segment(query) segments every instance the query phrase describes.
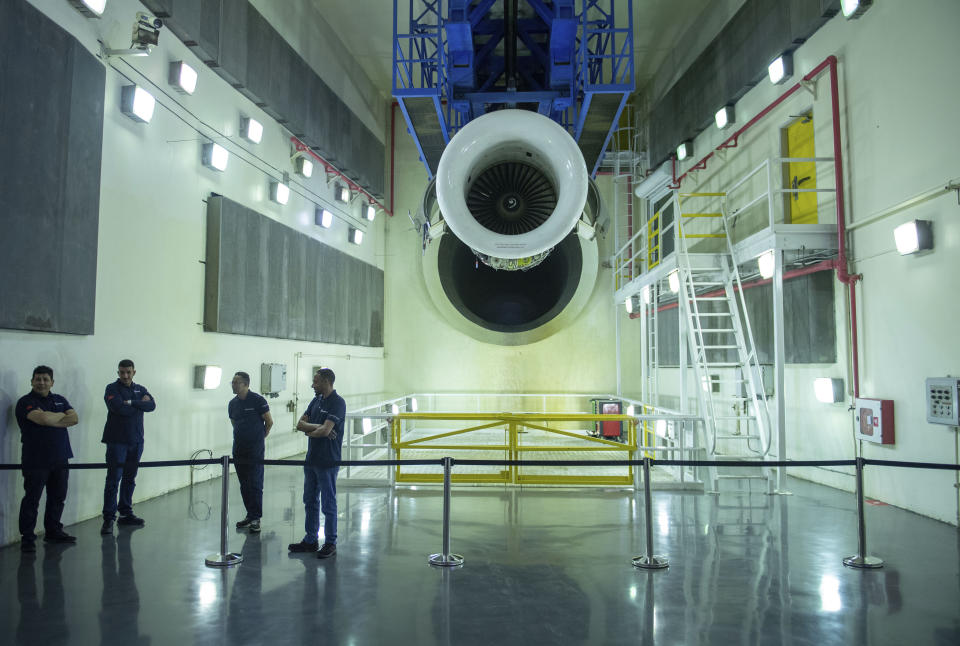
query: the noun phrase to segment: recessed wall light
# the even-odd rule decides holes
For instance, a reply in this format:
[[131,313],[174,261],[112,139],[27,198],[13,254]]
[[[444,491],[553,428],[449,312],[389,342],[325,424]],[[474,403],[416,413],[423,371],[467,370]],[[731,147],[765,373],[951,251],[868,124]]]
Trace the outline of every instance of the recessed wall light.
[[733,106],[728,105],[719,109],[715,115],[715,123],[718,129],[725,129],[734,122],[734,110]]
[[263,133],[263,125],[255,119],[248,117],[241,118],[240,132],[240,136],[251,143],[258,144],[261,142]]
[[873,4],[873,0],[841,0],[841,10],[845,18],[850,19],[857,19],[863,15]]
[[693,153],[692,142],[688,140],[683,142],[677,147],[676,151],[677,159],[680,161],[682,161],[689,157],[691,157]]
[[793,60],[791,54],[783,54],[770,63],[768,67],[768,74],[770,81],[774,84],[780,84],[793,75]]
[[914,220],[905,223],[895,228],[894,233],[895,241],[898,252],[902,255],[907,255],[932,249],[933,245],[932,229],[931,222],[926,220]]
[[81,13],[90,18],[100,18],[105,10],[107,0],[69,0],[67,1]]
[[278,204],[285,205],[289,199],[289,187],[285,184],[281,182],[270,182],[270,199]]
[[202,164],[207,167],[221,172],[225,170],[227,166],[229,157],[229,152],[217,143],[208,143],[203,145],[202,152]]
[[816,378],[814,381],[814,389],[817,400],[823,403],[836,403],[842,401],[844,397],[844,383],[842,378]]
[[127,85],[122,88],[121,93],[121,112],[132,119],[139,122],[148,123],[151,121],[154,112],[155,104],[155,100],[153,96],[145,90],[135,85]]
[[350,190],[347,186],[336,182],[335,187],[335,198],[339,201],[345,203],[349,203],[351,197]]
[[196,365],[195,370],[194,389],[212,390],[218,388],[221,382],[222,370],[220,367],[211,365]]
[[376,207],[372,204],[368,204],[365,210],[365,216],[368,221],[374,221],[377,211]]
[[191,67],[183,61],[175,61],[170,64],[169,75],[169,84],[182,94],[192,95],[196,89],[198,78],[197,72]]
[[333,213],[326,209],[318,208],[315,211],[315,224],[324,228],[330,228],[333,221]]
[[362,244],[363,236],[363,231],[352,227],[350,227],[349,230],[348,240],[352,243],[356,245]]
[[297,157],[294,163],[295,172],[305,178],[311,178],[313,171],[313,163],[304,157]]

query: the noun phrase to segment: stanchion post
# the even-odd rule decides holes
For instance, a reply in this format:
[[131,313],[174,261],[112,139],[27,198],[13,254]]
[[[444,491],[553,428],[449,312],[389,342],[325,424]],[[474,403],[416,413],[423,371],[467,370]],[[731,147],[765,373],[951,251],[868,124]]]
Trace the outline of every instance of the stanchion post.
[[228,507],[229,481],[229,455],[224,455],[221,460],[222,466],[222,486],[221,509],[221,519],[220,552],[208,555],[205,559],[205,565],[213,567],[220,567],[231,566],[239,563],[244,559],[240,554],[227,552],[227,543]]
[[461,555],[450,553],[450,529],[451,471],[453,458],[444,456],[443,461],[444,474],[443,485],[443,505],[442,552],[430,555],[428,562],[432,565],[449,567],[462,565],[464,560]]
[[877,557],[867,556],[866,531],[865,527],[863,481],[863,470],[864,462],[862,457],[857,457],[856,464],[856,485],[858,528],[858,554],[843,559],[843,565],[850,567],[864,569],[874,569],[883,567],[883,560]]
[[646,555],[632,558],[632,564],[636,567],[644,569],[663,569],[668,567],[669,563],[665,557],[653,555],[652,504],[650,469],[650,458],[645,456],[643,460],[645,509]]

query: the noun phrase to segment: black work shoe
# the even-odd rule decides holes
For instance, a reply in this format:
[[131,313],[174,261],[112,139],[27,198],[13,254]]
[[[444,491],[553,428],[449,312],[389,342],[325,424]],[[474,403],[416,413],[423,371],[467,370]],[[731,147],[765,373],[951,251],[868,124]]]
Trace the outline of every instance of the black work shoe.
[[21,552],[26,553],[33,553],[37,551],[36,543],[34,539],[23,539],[21,543]]
[[120,516],[117,522],[118,525],[135,526],[141,527],[145,525],[145,520],[133,514]]
[[100,535],[112,535],[113,531],[114,518],[104,519],[104,520],[100,530]]
[[317,559],[323,559],[335,556],[336,552],[336,545],[329,543],[324,543],[320,549],[317,554]]
[[250,533],[259,533],[261,530],[260,519],[254,519],[249,522],[248,527]]
[[77,539],[61,530],[54,532],[46,532],[43,538],[44,542],[61,543],[76,543]]
[[237,522],[235,526],[238,529],[242,529],[247,527],[256,520],[249,517],[247,517],[242,520]]
[[317,552],[319,547],[318,542],[306,542],[302,541],[298,543],[293,543],[288,546],[288,550],[291,552]]

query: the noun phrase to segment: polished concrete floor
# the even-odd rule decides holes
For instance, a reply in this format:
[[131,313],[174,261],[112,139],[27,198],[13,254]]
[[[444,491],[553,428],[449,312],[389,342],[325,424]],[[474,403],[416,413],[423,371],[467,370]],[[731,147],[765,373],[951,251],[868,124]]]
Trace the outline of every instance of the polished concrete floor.
[[[630,558],[644,552],[642,497],[626,491],[490,488],[457,488],[453,497],[452,543],[466,561],[459,569],[436,569],[427,564],[428,555],[441,549],[441,496],[437,488],[393,491],[381,488],[341,487],[339,552],[329,561],[287,553],[287,544],[302,537],[301,472],[293,467],[269,467],[263,534],[251,535],[229,530],[229,549],[243,553],[244,563],[228,570],[205,567],[204,555],[219,551],[219,479],[136,505],[148,526],[101,538],[96,519],[69,528],[80,540],[74,547],[39,545],[36,555],[21,555],[18,543],[0,550],[0,644],[247,644],[591,644],[908,644],[960,645],[960,537],[956,528],[888,506],[868,506],[869,551],[886,560],[883,570],[861,571],[844,568],[842,558],[856,552],[854,501],[852,495],[791,479],[792,497],[727,492],[719,495],[655,491],[653,521],[656,552],[669,558],[669,569],[649,572],[632,568]],[[235,478],[231,478],[230,525],[243,514]]]

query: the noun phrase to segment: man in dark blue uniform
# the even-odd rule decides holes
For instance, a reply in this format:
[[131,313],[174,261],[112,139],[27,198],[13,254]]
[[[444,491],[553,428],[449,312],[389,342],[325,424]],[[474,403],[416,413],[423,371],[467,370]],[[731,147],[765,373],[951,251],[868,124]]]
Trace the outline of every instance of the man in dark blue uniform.
[[64,532],[61,519],[68,487],[68,460],[73,456],[66,428],[78,424],[78,414],[65,398],[50,391],[54,382],[52,368],[43,365],[35,367],[31,381],[32,391],[19,399],[15,408],[15,415],[21,431],[22,451],[22,469],[25,493],[19,511],[19,529],[22,536],[21,551],[36,552],[34,528],[37,520],[40,497],[46,487],[47,498],[44,519],[44,542],[75,543],[76,538]]
[[264,469],[263,464],[251,464],[250,461],[264,459],[265,451],[265,439],[273,425],[268,403],[261,395],[249,389],[250,378],[247,372],[236,372],[232,381],[232,389],[236,396],[228,403],[228,415],[233,426],[233,457],[242,497],[246,511],[246,517],[235,524],[238,529],[247,528],[252,533],[259,532],[261,528]]
[[118,365],[118,379],[105,387],[104,399],[108,412],[101,441],[106,445],[106,462],[108,466],[105,477],[102,534],[112,534],[114,521],[119,510],[120,517],[117,524],[141,527],[146,522],[134,514],[132,508],[132,498],[135,487],[135,481],[144,445],[143,413],[155,410],[157,403],[144,386],[133,382],[133,378],[136,373],[134,362],[129,359],[122,359]]
[[[336,478],[340,466],[330,466],[328,462],[340,460],[346,409],[345,401],[336,392],[333,387],[335,376],[332,370],[323,367],[313,378],[313,387],[316,395],[299,421],[296,428],[310,438],[304,469],[305,538],[300,542],[288,545],[291,552],[318,552],[318,558],[327,558],[336,554],[337,523]],[[319,515],[321,508],[324,516],[324,544],[319,548]]]

